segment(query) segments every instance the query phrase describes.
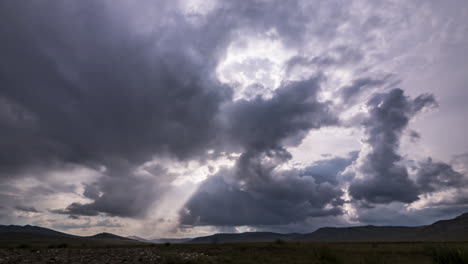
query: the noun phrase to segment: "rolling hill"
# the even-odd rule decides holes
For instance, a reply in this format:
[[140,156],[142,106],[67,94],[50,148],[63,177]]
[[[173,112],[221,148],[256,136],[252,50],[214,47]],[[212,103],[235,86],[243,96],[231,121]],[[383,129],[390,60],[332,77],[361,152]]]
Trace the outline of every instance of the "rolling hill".
[[103,232],[92,236],[85,237],[85,238],[96,239],[114,240],[118,240],[133,241],[138,241],[127,237],[124,237],[120,236],[110,233]]
[[187,242],[190,243],[229,243],[252,242],[263,242],[274,241],[279,239],[284,240],[291,240],[296,235],[292,234],[284,234],[268,232],[246,232],[244,233],[220,233],[209,236],[199,237],[193,239]]
[[41,234],[53,236],[72,237],[78,237],[73,235],[57,231],[50,229],[37,226],[25,225],[26,226],[12,225],[0,225],[0,233],[24,233],[37,234]]
[[327,227],[321,228],[312,233],[302,234],[285,234],[261,232],[255,232],[228,234],[217,234],[209,236],[195,238],[189,241],[189,243],[222,243],[245,242],[269,242],[277,240],[292,241],[331,242],[346,242],[393,241],[468,241],[468,212],[453,219],[439,221],[427,226],[408,227],[404,226],[371,226],[343,227],[339,228],[335,227]]
[[374,226],[370,225],[366,226],[346,227],[327,227],[321,228],[312,233],[302,234],[286,234],[267,232],[223,233],[189,239],[156,239],[148,240],[137,237],[124,237],[109,233],[101,233],[91,236],[84,237],[72,235],[41,227],[35,226],[0,225],[0,246],[23,243],[39,244],[56,243],[68,243],[72,245],[86,244],[97,245],[109,244],[144,243],[192,243],[196,244],[205,243],[231,243],[254,242],[270,242],[278,240],[289,241],[332,242],[363,242],[380,241],[384,242],[411,241],[468,241],[468,212],[453,219],[438,221],[430,225],[413,227],[399,226]]
[[68,246],[77,246],[88,245],[92,246],[115,245],[126,245],[128,244],[143,243],[132,239],[108,233],[102,233],[91,236],[78,236],[65,233],[46,228],[35,226],[25,225],[27,226],[9,225],[0,225],[0,247],[7,247],[23,245],[44,246],[62,245],[66,244]]

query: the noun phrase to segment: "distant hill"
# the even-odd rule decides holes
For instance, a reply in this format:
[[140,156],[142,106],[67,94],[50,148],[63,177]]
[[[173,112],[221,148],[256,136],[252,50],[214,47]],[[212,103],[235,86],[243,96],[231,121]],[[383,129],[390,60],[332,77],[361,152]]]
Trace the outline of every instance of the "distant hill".
[[276,240],[291,241],[334,242],[405,241],[468,241],[468,212],[453,219],[438,221],[430,225],[413,227],[399,226],[368,226],[346,227],[341,228],[329,227],[320,228],[314,232],[305,234],[284,234],[268,232],[252,232],[228,234],[222,233],[190,239],[169,239],[165,238],[148,240],[136,236],[128,237],[124,237],[109,233],[100,233],[92,236],[84,237],[72,235],[46,228],[35,226],[0,225],[0,246],[23,243],[41,244],[54,243],[86,244],[99,245],[109,244],[148,243],[228,243],[255,242],[271,242]]
[[277,240],[292,241],[339,242],[389,241],[468,241],[468,212],[453,219],[439,221],[427,226],[408,227],[404,226],[368,226],[346,227],[341,228],[329,227],[321,228],[314,232],[306,234],[284,234],[264,232],[247,232],[249,233],[219,234],[195,238],[189,241],[189,243],[225,243],[248,242],[269,242]]
[[185,243],[193,239],[189,238],[160,238],[158,239],[153,239],[149,240],[149,242],[159,244],[167,243],[178,244]]
[[73,235],[61,232],[46,228],[35,226],[27,225],[23,226],[15,225],[0,225],[0,233],[25,233],[38,234],[42,234],[54,236],[73,237],[79,237]]
[[318,229],[317,231],[307,234],[298,237],[298,240],[309,241],[328,241],[332,242],[339,241],[345,242],[350,241],[356,242],[365,241],[410,241],[421,240],[418,234],[421,227],[390,226],[371,226],[364,226],[340,228],[327,227]]
[[65,233],[46,228],[28,225],[23,226],[13,225],[0,225],[0,246],[4,245],[19,244],[23,243],[36,245],[56,243],[66,243],[72,245],[90,244],[91,245],[118,244],[135,243],[139,241],[109,233],[101,233],[91,236],[78,236]]
[[103,232],[95,235],[86,237],[87,238],[96,239],[100,239],[117,240],[121,240],[134,241],[138,241],[127,237],[125,237],[119,236],[114,234],[108,233]]
[[300,240],[313,241],[363,241],[468,241],[468,212],[453,219],[439,221],[427,226],[408,227],[402,226],[364,226],[341,228],[321,228],[314,232],[302,236]]
[[444,220],[438,221],[428,226],[422,227],[420,231],[419,230],[419,235],[426,240],[454,240],[458,241],[461,240],[468,241],[468,212],[453,219],[448,220]]
[[142,244],[144,243],[132,240],[108,239],[93,238],[79,237],[72,237],[58,236],[38,233],[12,232],[6,233],[0,233],[0,247],[16,247],[20,246],[25,245],[33,247],[49,247],[53,246],[60,247],[58,246],[73,247],[80,247],[87,246],[91,247],[118,246],[125,246]]
[[192,239],[190,238],[166,238],[150,239],[146,239],[136,236],[128,236],[127,238],[142,242],[159,244],[170,243],[175,244],[179,244],[187,242]]
[[152,242],[148,240],[137,236],[129,236],[126,238],[142,242]]
[[249,242],[263,242],[274,241],[279,239],[284,240],[290,240],[298,234],[284,234],[268,232],[246,232],[244,233],[221,233],[209,236],[199,237],[193,239],[188,242],[191,243],[228,243]]

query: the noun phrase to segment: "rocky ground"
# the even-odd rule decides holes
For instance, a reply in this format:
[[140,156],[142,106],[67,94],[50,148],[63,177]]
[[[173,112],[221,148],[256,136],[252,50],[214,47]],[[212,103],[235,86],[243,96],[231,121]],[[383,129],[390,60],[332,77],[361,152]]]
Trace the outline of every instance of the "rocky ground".
[[158,249],[152,248],[89,248],[87,249],[0,249],[0,264],[9,263],[15,264],[20,263],[91,263],[159,263],[196,263],[199,259],[202,263],[208,257],[201,253],[188,253],[180,252],[172,254],[160,254]]

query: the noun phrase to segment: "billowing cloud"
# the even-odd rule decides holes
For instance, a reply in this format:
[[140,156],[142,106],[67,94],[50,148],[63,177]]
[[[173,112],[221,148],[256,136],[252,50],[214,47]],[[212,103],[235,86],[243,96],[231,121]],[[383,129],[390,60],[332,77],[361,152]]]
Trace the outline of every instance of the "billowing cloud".
[[221,171],[217,174],[210,177],[205,181],[183,210],[181,223],[185,225],[213,225],[217,226],[268,225],[283,225],[300,222],[312,217],[337,216],[343,213],[342,206],[344,202],[342,198],[343,192],[337,180],[341,172],[357,158],[354,152],[347,159],[339,157],[320,161],[302,169],[281,169],[277,167],[287,160],[289,155],[283,151],[270,151],[262,154],[243,153],[234,169]]
[[[217,1],[201,4],[184,1],[84,1],[74,2],[7,1],[0,3],[0,34],[6,38],[0,46],[0,221],[43,224],[63,229],[94,231],[96,227],[135,230],[143,234],[149,228],[136,228],[164,219],[167,231],[219,227],[234,231],[239,225],[264,230],[303,230],[321,225],[318,221],[333,223],[387,223],[375,214],[393,214],[395,223],[420,223],[424,216],[436,218],[444,212],[460,212],[467,204],[466,159],[461,155],[450,161],[453,154],[467,152],[465,136],[441,140],[446,133],[467,130],[453,126],[468,111],[464,101],[467,64],[460,55],[468,42],[466,26],[467,4],[452,0],[442,9],[435,0],[423,4],[413,1],[269,0]],[[441,108],[432,115],[420,115],[438,104]],[[335,138],[340,142],[329,147],[323,146]],[[333,139],[325,138],[323,130],[327,128]],[[411,146],[403,144],[408,136]]]
[[441,162],[435,162],[429,157],[428,160],[420,163],[419,168],[417,172],[417,183],[421,189],[425,192],[432,192],[440,189],[444,187],[459,187],[464,186],[468,183],[466,178],[460,173],[454,170],[452,166],[448,164]]
[[435,99],[432,96],[424,94],[412,99],[404,95],[404,92],[400,89],[394,89],[386,93],[374,95],[367,103],[369,114],[363,121],[363,125],[367,136],[366,143],[369,144],[370,150],[362,159],[358,174],[361,177],[352,182],[349,189],[351,196],[359,200],[363,200],[373,203],[389,203],[395,201],[410,203],[418,199],[419,191],[418,187],[409,177],[406,166],[402,164],[403,160],[398,151],[401,134],[407,126],[410,119],[416,114],[424,108],[436,105]]

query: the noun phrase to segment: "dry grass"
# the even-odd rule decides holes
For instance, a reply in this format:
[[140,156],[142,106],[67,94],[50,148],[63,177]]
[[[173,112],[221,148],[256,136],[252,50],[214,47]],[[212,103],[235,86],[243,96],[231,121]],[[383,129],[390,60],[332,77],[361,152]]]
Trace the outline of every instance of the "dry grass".
[[[65,247],[60,244],[39,248],[35,245],[22,244],[21,248],[0,250],[0,260],[6,256],[13,260],[16,255],[18,260],[32,260],[36,263],[46,263],[50,259],[60,260],[67,263],[81,263],[76,261],[84,258],[91,264],[93,259],[98,263],[119,263],[123,262],[134,263],[155,263],[170,264],[184,264],[200,263],[210,264],[221,263],[250,264],[286,264],[290,263],[301,264],[339,264],[343,263],[370,264],[379,264],[396,263],[400,264],[411,263],[458,264],[467,263],[468,243],[407,243],[302,243],[279,241],[269,243],[202,244],[141,245],[130,247],[122,245],[81,245],[69,244]],[[8,263],[22,263],[13,261]]]

